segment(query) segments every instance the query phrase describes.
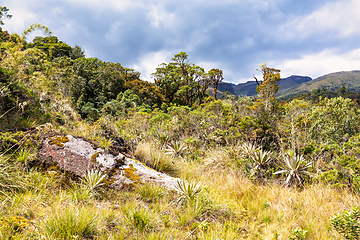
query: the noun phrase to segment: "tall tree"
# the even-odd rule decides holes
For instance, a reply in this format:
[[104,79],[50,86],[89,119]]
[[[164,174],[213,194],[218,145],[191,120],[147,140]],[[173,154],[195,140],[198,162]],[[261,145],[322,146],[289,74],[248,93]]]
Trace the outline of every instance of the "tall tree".
[[158,86],[165,98],[168,103],[176,103],[182,105],[192,106],[196,101],[200,100],[203,96],[199,94],[201,89],[201,83],[205,75],[204,69],[194,64],[190,64],[188,61],[188,55],[184,52],[180,52],[182,53],[177,54],[172,58],[172,62],[168,64],[164,63],[160,65],[152,75],[155,80],[155,85]]
[[256,89],[258,93],[258,99],[264,106],[265,111],[271,111],[272,107],[273,107],[277,104],[275,96],[279,89],[277,82],[281,80],[280,75],[280,70],[273,68],[268,67],[264,62],[263,64],[259,65],[260,69],[256,69],[261,72],[263,76],[263,80],[259,81],[254,75],[255,80],[258,85]]
[[209,72],[209,77],[210,75],[211,82],[213,86],[213,92],[215,99],[217,99],[216,94],[217,96],[217,90],[218,86],[223,80],[224,79],[222,70],[218,69],[211,69]]
[[275,96],[279,88],[277,83],[280,79],[280,70],[273,68],[268,67],[266,64],[261,64],[259,70],[263,76],[263,80],[258,80],[255,76],[255,79],[258,85],[256,89],[258,93],[258,97],[254,105],[249,108],[253,109],[259,125],[259,128],[256,130],[257,134],[257,139],[265,148],[269,148],[270,146],[278,144],[277,127],[277,123],[280,118],[281,114],[280,109],[276,100]]

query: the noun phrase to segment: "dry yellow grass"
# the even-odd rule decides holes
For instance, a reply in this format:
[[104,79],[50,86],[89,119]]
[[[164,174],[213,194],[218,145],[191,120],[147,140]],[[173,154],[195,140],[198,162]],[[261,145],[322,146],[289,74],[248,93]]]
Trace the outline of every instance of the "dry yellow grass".
[[331,227],[330,218],[336,214],[358,205],[360,197],[351,193],[347,190],[336,189],[320,184],[314,184],[301,189],[283,187],[278,184],[265,184],[263,185],[255,184],[234,168],[227,168],[229,161],[224,153],[216,150],[206,156],[203,163],[188,162],[181,165],[181,177],[193,179],[201,182],[209,187],[209,191],[212,199],[219,202],[225,206],[229,207],[237,214],[244,217],[241,221],[246,222],[241,225],[250,232],[247,237],[251,239],[289,239],[290,234],[294,229],[299,228],[306,230],[308,239],[341,239],[341,236]]

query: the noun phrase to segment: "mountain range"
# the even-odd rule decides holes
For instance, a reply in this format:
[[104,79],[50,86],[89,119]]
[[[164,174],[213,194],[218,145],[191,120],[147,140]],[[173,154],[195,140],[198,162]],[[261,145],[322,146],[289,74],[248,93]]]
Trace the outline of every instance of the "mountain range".
[[[327,74],[313,79],[307,76],[303,76],[293,75],[289,77],[281,79],[278,83],[279,87],[280,87],[276,97],[288,97],[296,95],[300,93],[310,92],[310,91],[321,88],[327,88],[331,90],[334,90],[342,86],[344,86],[350,90],[357,92],[360,92],[360,70],[356,70],[352,71],[344,71]],[[221,92],[227,91],[231,94],[239,96],[253,96],[257,94],[256,89],[257,85],[255,81],[250,81],[243,83],[235,84],[224,82],[219,85],[218,90]]]

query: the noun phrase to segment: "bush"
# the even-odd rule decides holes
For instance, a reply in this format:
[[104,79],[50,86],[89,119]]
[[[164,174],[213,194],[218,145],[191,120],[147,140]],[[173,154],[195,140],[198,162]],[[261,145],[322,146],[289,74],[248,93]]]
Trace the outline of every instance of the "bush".
[[346,211],[342,213],[336,215],[332,218],[330,219],[332,225],[335,229],[341,235],[346,239],[359,239],[360,237],[360,213],[358,208],[354,206],[353,210]]

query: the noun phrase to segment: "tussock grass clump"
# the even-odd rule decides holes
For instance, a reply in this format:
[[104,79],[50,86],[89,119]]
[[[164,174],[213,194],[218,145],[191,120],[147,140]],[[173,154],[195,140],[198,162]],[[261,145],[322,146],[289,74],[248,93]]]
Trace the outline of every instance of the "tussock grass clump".
[[26,179],[26,175],[22,172],[17,169],[15,164],[12,163],[9,158],[3,155],[0,155],[0,194],[4,194],[6,195],[11,192],[20,191],[24,191],[28,188],[28,184],[27,181],[23,181]]
[[125,205],[122,209],[124,221],[128,224],[128,226],[138,232],[144,232],[152,230],[152,229],[157,225],[158,221],[156,214],[151,211],[151,210],[141,206],[137,206],[134,204],[127,204],[129,205]]
[[134,155],[135,155],[135,157],[148,166],[154,169],[168,174],[172,176],[177,176],[179,170],[175,163],[173,158],[157,148],[155,144],[148,142],[143,142],[138,145]]
[[67,207],[69,208],[55,212],[45,220],[43,228],[44,228],[44,234],[47,238],[52,239],[62,239],[87,238],[94,237],[98,233],[98,229],[99,217],[94,213],[93,209],[73,207]]
[[140,195],[143,200],[149,202],[157,202],[162,198],[163,198],[166,193],[167,190],[163,187],[155,184],[153,183],[144,183],[146,184],[141,184],[137,189],[137,191]]

